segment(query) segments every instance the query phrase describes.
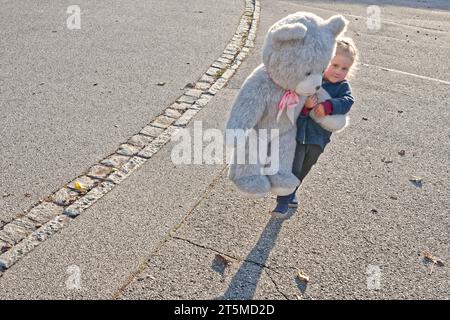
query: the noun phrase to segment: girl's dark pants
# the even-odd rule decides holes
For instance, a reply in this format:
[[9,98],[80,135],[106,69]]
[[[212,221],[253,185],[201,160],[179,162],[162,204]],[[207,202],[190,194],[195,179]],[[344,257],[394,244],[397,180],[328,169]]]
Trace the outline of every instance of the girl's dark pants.
[[[309,172],[312,167],[317,161],[320,155],[323,151],[319,145],[311,144],[302,144],[297,142],[294,161],[293,166],[293,172],[298,179],[299,179],[301,184],[303,180]],[[277,203],[289,203],[294,197],[297,190],[299,186],[295,190],[292,194],[285,196],[277,196]]]

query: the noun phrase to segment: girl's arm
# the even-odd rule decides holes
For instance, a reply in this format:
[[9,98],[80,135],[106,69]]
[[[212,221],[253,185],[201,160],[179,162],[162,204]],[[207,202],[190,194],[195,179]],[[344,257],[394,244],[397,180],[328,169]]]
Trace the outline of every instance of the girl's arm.
[[334,98],[327,100],[331,105],[331,110],[330,110],[329,106],[326,111],[327,114],[345,114],[349,112],[354,102],[354,98],[352,95],[350,85],[346,82],[342,83],[342,84],[338,94],[338,98]]

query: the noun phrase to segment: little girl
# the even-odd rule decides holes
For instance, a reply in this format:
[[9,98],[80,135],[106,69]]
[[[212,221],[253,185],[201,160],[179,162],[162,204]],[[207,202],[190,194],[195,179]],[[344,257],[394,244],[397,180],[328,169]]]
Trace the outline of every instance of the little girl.
[[[351,38],[342,38],[337,41],[336,54],[324,72],[322,88],[326,90],[331,98],[319,104],[316,95],[308,97],[303,109],[297,120],[297,141],[296,152],[293,167],[293,172],[297,177],[301,183],[317,160],[327,144],[330,142],[330,137],[332,133],[324,129],[309,116],[309,112],[315,112],[316,116],[320,117],[333,114],[347,114],[354,102],[349,83],[346,79],[350,75],[349,71],[357,60],[357,50]],[[289,207],[298,207],[298,202],[294,191],[291,195],[277,197],[277,205],[273,212],[274,216],[285,217]]]

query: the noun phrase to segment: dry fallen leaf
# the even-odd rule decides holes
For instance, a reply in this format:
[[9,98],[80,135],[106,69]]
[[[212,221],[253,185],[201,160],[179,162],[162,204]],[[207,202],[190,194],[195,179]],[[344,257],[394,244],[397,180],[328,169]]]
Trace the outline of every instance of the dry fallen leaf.
[[80,191],[84,191],[85,189],[85,187],[80,182],[76,181],[75,182],[75,189]]
[[233,262],[233,260],[232,259],[221,254],[216,254],[215,258],[222,263],[227,266],[231,265]]
[[422,254],[426,260],[428,260],[439,266],[444,266],[444,265],[443,261],[439,258],[438,258],[430,253],[431,252],[426,251],[422,251]]
[[299,280],[303,282],[308,283],[310,279],[309,280],[309,276],[306,275],[303,270],[297,270],[297,276]]

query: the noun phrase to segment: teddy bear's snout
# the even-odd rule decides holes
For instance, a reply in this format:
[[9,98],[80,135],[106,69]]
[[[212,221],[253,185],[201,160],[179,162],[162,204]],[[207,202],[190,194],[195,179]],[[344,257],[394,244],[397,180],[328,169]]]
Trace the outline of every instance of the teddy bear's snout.
[[315,89],[317,92],[320,88],[320,86],[316,86]]

